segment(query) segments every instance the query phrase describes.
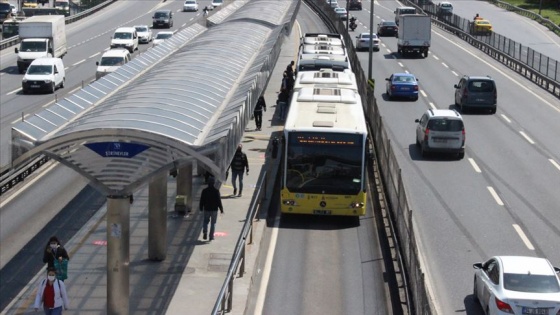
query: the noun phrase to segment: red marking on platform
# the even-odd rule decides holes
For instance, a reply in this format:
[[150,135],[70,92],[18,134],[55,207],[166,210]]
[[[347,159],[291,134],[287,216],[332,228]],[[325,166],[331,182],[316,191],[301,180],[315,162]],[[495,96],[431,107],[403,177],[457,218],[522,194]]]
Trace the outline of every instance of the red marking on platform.
[[215,231],[214,236],[218,236],[222,237],[227,236],[227,233],[225,232],[216,232]]
[[107,246],[107,241],[105,240],[97,240],[92,242],[94,243],[92,244],[102,246]]

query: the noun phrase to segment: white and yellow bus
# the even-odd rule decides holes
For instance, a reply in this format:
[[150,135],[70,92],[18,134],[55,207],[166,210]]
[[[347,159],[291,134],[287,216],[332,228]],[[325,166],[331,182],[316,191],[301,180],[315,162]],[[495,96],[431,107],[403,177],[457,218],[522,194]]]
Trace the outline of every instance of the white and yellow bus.
[[285,214],[301,214],[359,216],[364,215],[366,210],[366,170],[368,135],[360,95],[352,89],[313,86],[315,87],[304,87],[294,92],[284,130],[284,148],[282,164],[281,199],[281,212]]

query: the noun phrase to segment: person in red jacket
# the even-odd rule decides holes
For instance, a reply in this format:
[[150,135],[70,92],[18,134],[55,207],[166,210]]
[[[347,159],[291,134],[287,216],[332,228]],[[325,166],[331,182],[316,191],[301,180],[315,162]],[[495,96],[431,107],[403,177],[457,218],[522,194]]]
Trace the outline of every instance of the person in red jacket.
[[37,291],[34,305],[35,311],[42,307],[46,315],[58,315],[62,314],[62,309],[67,310],[69,306],[68,296],[66,290],[64,282],[57,279],[56,276],[56,272],[54,268],[49,268],[47,272],[47,278],[40,281]]

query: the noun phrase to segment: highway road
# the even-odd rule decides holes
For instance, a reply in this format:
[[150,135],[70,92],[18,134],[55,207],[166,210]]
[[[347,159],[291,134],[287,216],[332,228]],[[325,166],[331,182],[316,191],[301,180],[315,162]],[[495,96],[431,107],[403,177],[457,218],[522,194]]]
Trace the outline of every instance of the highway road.
[[[438,314],[450,314],[458,312],[469,314],[481,314],[482,310],[472,300],[473,263],[484,260],[494,255],[525,255],[546,257],[556,266],[560,265],[560,252],[557,245],[560,241],[560,197],[557,192],[560,185],[560,146],[557,139],[559,132],[560,103],[555,98],[445,31],[432,27],[432,48],[428,58],[403,58],[396,53],[396,37],[381,37],[381,50],[373,55],[373,75],[376,81],[376,98],[400,166],[420,241],[426,275]],[[415,121],[429,108],[454,108],[453,86],[464,74],[493,76],[498,86],[498,112],[494,115],[483,113],[464,113],[466,132],[466,157],[460,161],[442,157],[423,159],[415,146]],[[411,72],[419,78],[421,97],[417,102],[405,101],[387,101],[384,79],[394,72]],[[477,8],[478,13],[491,18],[497,32],[508,29],[508,25],[526,25],[526,19],[513,13],[493,15],[493,7],[487,11],[485,2],[469,1],[458,4],[458,13],[469,5]],[[375,26],[381,19],[392,20],[397,2],[375,2]],[[518,34],[532,48],[531,39],[541,35],[537,27],[531,27]],[[362,22],[369,21],[369,3],[364,3],[364,11],[350,11]],[[363,66],[368,64],[368,52],[362,52],[360,59]],[[357,29],[355,33],[367,31],[368,22]],[[557,39],[546,46],[558,48]]]

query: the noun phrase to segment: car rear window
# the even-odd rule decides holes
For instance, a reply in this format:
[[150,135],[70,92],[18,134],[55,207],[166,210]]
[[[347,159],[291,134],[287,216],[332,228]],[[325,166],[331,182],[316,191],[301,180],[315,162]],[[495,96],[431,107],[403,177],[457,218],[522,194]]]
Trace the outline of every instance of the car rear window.
[[560,292],[560,288],[556,276],[552,275],[542,275],[522,274],[518,274],[504,273],[504,288],[508,290],[514,291],[534,293],[555,293]]
[[452,119],[431,119],[428,123],[428,129],[435,131],[449,131],[454,132],[463,130],[463,124],[462,120]]
[[494,89],[494,85],[493,81],[485,80],[473,80],[469,82],[469,90],[473,92],[492,92]]

